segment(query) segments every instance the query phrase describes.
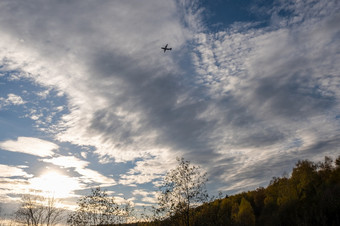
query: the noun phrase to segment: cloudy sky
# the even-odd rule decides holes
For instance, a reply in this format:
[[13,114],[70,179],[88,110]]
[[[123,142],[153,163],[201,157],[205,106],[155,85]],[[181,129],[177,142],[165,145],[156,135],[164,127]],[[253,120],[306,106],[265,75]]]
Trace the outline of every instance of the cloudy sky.
[[[322,160],[325,155],[336,157],[340,152],[340,5],[338,0],[258,0],[254,1],[162,0],[103,0],[99,1],[75,0],[70,1],[50,0],[1,0],[0,5],[0,202],[4,206],[18,202],[20,195],[36,188],[62,199],[65,208],[72,208],[79,195],[86,194],[91,187],[101,186],[116,196],[128,199],[138,206],[154,204],[156,188],[165,172],[176,165],[176,156],[183,157],[207,171],[209,193],[213,195],[221,191],[226,195],[267,185],[272,177],[289,173],[299,159]],[[174,49],[165,53],[160,48],[166,44]]]

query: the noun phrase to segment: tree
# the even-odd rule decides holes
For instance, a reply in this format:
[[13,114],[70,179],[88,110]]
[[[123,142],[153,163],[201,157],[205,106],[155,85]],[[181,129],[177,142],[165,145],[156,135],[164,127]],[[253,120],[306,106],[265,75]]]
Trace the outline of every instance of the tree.
[[45,213],[44,218],[45,224],[46,226],[50,226],[55,225],[63,220],[65,210],[60,208],[56,208],[56,204],[59,202],[54,197],[50,197],[46,199]]
[[64,210],[56,207],[57,200],[54,197],[46,198],[40,195],[27,194],[22,196],[21,203],[20,207],[15,213],[16,220],[24,224],[28,225],[37,226],[42,225],[51,226],[55,225],[61,221],[63,217]]
[[336,160],[335,162],[336,168],[337,169],[339,169],[340,167],[340,155],[339,155]]
[[238,213],[236,218],[236,222],[241,226],[248,226],[255,225],[255,216],[251,204],[244,198],[243,197],[239,206]]
[[98,188],[91,189],[91,194],[81,198],[78,201],[78,209],[73,213],[69,215],[67,222],[71,225],[96,225],[107,224],[126,223],[127,219],[130,215],[132,211],[130,203],[126,203],[125,205],[119,205],[115,202],[114,197],[109,197],[106,192],[101,190],[99,186]]
[[293,170],[291,178],[292,185],[294,186],[297,192],[298,197],[300,200],[307,199],[312,196],[316,193],[316,188],[320,183],[320,181],[317,172],[318,165],[312,162],[307,160],[302,160],[304,161],[298,161],[298,162]]
[[206,173],[201,171],[200,167],[196,166],[191,166],[189,161],[184,161],[183,157],[182,159],[177,158],[178,165],[175,169],[171,170],[167,173],[165,177],[162,185],[160,188],[160,195],[158,199],[161,212],[165,212],[167,217],[173,217],[171,218],[179,217],[179,221],[178,224],[190,225],[190,208],[195,207],[199,204],[207,200],[208,196],[207,191],[205,186],[206,178]]

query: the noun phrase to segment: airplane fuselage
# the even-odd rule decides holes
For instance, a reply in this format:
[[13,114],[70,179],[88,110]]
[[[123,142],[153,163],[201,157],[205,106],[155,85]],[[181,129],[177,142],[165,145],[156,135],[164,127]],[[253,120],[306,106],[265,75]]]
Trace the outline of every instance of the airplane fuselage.
[[161,47],[161,49],[163,49],[165,53],[167,50],[169,50],[169,51],[173,49],[171,48],[167,48],[168,44],[166,44],[165,47]]

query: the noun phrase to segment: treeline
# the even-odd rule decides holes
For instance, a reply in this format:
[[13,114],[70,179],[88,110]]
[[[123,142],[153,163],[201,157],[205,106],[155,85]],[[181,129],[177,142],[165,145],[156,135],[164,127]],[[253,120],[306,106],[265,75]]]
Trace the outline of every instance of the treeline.
[[324,162],[315,163],[307,160],[299,161],[294,168],[290,177],[285,177],[273,178],[267,188],[262,187],[252,191],[245,192],[209,202],[190,210],[191,219],[189,224],[184,221],[181,213],[161,221],[138,223],[134,225],[146,225],[150,226],[159,225],[178,225],[213,226],[224,225],[228,226],[269,225],[316,225],[321,226],[340,225],[340,156],[334,161],[329,157],[325,157]]
[[[316,163],[307,160],[299,161],[293,169],[290,177],[286,176],[272,179],[267,188],[260,187],[255,190],[241,193],[228,197],[208,200],[208,195],[205,185],[207,180],[206,174],[200,167],[192,165],[183,159],[178,158],[178,165],[166,174],[159,189],[158,202],[152,209],[154,211],[145,211],[140,215],[136,215],[132,204],[127,199],[125,203],[117,203],[115,197],[108,195],[107,191],[96,188],[92,189],[90,194],[80,197],[75,211],[68,213],[56,206],[58,201],[53,198],[45,198],[40,195],[24,195],[12,222],[4,225],[15,225],[19,223],[30,226],[53,225],[64,222],[70,225],[119,225],[142,226],[217,226],[221,225],[229,226],[280,225],[284,226],[289,225],[307,225],[330,226],[340,225],[340,156],[334,161],[329,157],[325,157],[325,161]],[[140,222],[127,224],[136,221]]]

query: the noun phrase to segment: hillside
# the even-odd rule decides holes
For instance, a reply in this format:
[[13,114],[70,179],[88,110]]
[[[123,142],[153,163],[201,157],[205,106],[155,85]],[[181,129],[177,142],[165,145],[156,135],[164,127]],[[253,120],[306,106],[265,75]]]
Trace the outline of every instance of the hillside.
[[[340,155],[335,162],[330,158],[326,156],[324,162],[315,163],[307,160],[299,161],[293,169],[290,177],[285,177],[273,178],[268,187],[245,192],[221,199],[210,202],[191,210],[191,216],[190,225],[200,226],[233,225],[237,226],[250,225],[336,225],[340,225]],[[150,226],[159,225],[186,225],[183,220],[180,213],[174,217],[159,221],[148,222],[148,223],[143,222],[129,225],[146,225]]]

